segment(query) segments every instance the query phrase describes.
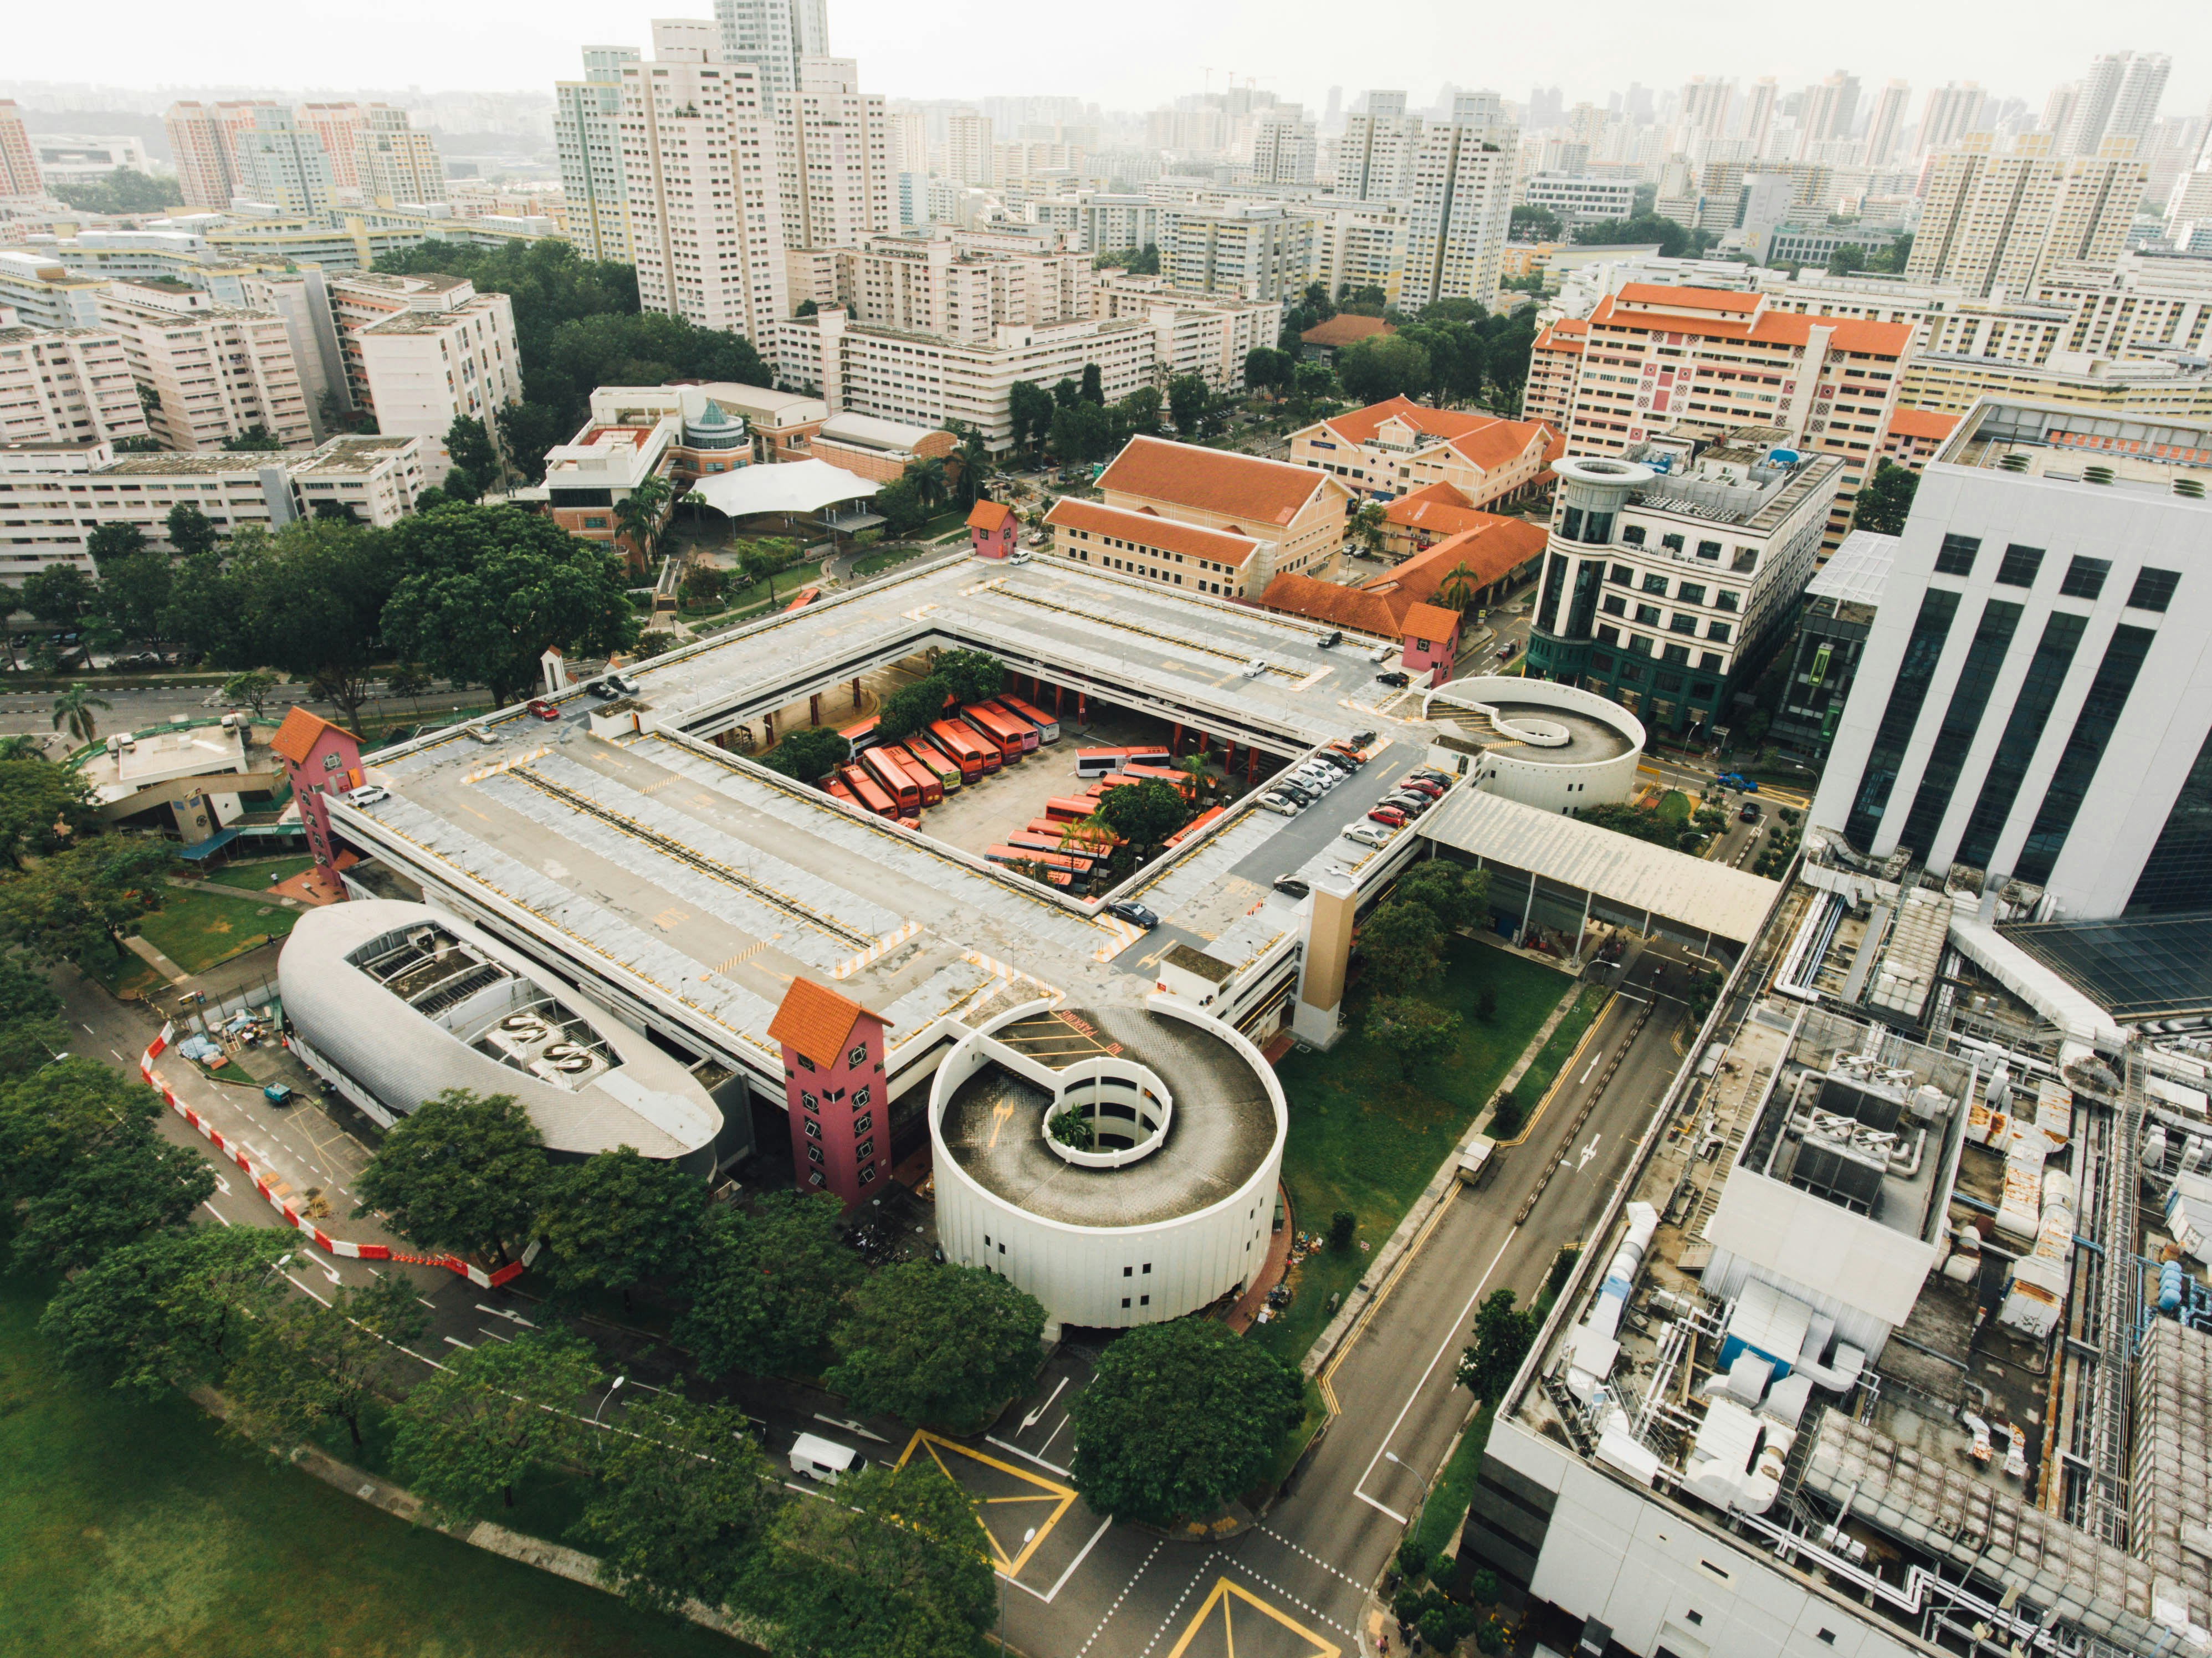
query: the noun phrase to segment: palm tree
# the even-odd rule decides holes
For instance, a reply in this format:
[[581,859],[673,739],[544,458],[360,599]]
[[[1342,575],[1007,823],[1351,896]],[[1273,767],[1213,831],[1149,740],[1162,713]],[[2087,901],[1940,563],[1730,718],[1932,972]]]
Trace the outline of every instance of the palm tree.
[[635,557],[641,563],[649,559],[659,541],[663,522],[663,509],[669,502],[671,493],[668,484],[659,477],[649,475],[631,489],[628,496],[615,507],[614,515],[618,533],[628,539]]
[[933,507],[944,500],[948,488],[946,461],[941,458],[927,458],[909,463],[903,475],[914,486],[925,507]]
[[1174,768],[1190,777],[1193,782],[1193,800],[1196,800],[1199,792],[1205,788],[1209,780],[1206,760],[1202,754],[1194,753],[1177,758],[1174,762]]
[[54,699],[52,712],[52,729],[65,730],[82,745],[98,741],[98,730],[91,709],[112,710],[112,703],[93,695],[86,684],[78,682]]
[[1472,604],[1475,592],[1473,574],[1462,562],[1448,573],[1437,591],[1437,602],[1440,607],[1463,612]]
[[949,426],[961,440],[954,455],[957,491],[962,504],[972,507],[982,495],[986,486],[995,471],[995,464],[979,431],[956,423]]
[[45,755],[39,738],[30,734],[13,734],[0,738],[0,762],[23,760],[42,760]]

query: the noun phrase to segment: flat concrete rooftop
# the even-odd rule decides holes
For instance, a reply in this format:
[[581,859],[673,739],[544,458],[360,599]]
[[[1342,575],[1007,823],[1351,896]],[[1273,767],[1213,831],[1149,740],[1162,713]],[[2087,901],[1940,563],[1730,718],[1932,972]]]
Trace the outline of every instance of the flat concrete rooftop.
[[1127,1007],[1087,1007],[1072,1011],[1081,1027],[1048,1014],[1000,1029],[996,1038],[1056,1068],[1109,1050],[1152,1070],[1173,1096],[1173,1115],[1160,1148],[1118,1170],[1071,1166],[1043,1144],[1043,1114],[1049,1102],[1043,1092],[995,1065],[981,1069],[958,1089],[945,1108],[940,1130],[946,1146],[963,1170],[985,1189],[1031,1214],[1079,1226],[1126,1226],[1152,1224],[1199,1212],[1231,1195],[1258,1170],[1273,1145],[1276,1128],[1273,1105],[1250,1066],[1228,1043],[1188,1023]]
[[1516,762],[1533,764],[1582,765],[1616,758],[1635,747],[1627,735],[1612,724],[1568,708],[1530,702],[1498,702],[1490,705],[1509,724],[1525,720],[1535,726],[1565,732],[1570,739],[1563,747],[1540,747],[1499,735],[1484,715],[1438,701],[1430,710],[1431,722],[1457,730],[1484,741],[1486,747],[1510,755]]

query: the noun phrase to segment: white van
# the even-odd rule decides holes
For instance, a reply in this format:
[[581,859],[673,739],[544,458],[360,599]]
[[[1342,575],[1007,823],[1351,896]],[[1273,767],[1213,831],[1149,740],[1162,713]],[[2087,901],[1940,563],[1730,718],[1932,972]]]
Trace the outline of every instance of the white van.
[[801,1433],[789,1453],[789,1465],[793,1472],[818,1483],[835,1485],[842,1475],[860,1472],[866,1464],[855,1450],[817,1436]]

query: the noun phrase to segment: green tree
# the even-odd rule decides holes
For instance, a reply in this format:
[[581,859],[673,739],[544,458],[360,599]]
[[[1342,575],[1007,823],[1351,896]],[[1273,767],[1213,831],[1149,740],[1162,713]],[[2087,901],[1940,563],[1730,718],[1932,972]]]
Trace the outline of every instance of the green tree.
[[671,500],[670,486],[661,478],[650,475],[640,481],[613,508],[617,532],[629,543],[634,563],[642,566],[657,550]]
[[1717,239],[1712,232],[1687,230],[1677,222],[1648,211],[1626,219],[1595,222],[1577,228],[1572,240],[1579,245],[1614,246],[1656,243],[1662,257],[1673,258],[1701,253]]
[[998,471],[996,461],[981,432],[957,420],[945,422],[958,440],[958,446],[948,459],[950,481],[957,507],[970,509],[987,492],[987,487]]
[[1261,346],[1252,349],[1245,357],[1243,369],[1245,384],[1249,389],[1273,392],[1279,395],[1288,387],[1296,362],[1290,353],[1274,348]]
[[[259,719],[279,683],[276,676],[264,670],[250,670],[229,676],[220,688],[222,701],[246,706],[256,720]],[[396,682],[400,677],[396,673],[393,677]],[[398,694],[395,683],[394,694]]]
[[[0,1101],[4,1101],[4,1083],[36,1071],[63,1054],[68,1044],[70,1028],[60,1018],[63,1005],[48,978],[15,959],[0,959]],[[0,1104],[0,1123],[6,1121],[4,1104]],[[5,783],[0,781],[0,799],[5,799]],[[0,1182],[0,1192],[6,1191],[5,1182]]]
[[216,1187],[212,1170],[196,1151],[162,1139],[154,1128],[164,1108],[159,1096],[144,1084],[93,1060],[65,1055],[39,1065],[0,1090],[0,1187],[14,1216],[14,1259],[18,1270],[74,1270],[152,1229],[179,1224]]
[[286,1448],[327,1421],[344,1423],[355,1449],[362,1448],[362,1417],[380,1394],[395,1347],[416,1339],[428,1327],[428,1315],[410,1280],[400,1274],[377,1278],[365,1287],[337,1286],[325,1303],[308,1297],[288,1298],[259,1314],[248,1330],[223,1380],[223,1391],[234,1407],[228,1425],[254,1443]]
[[1395,898],[1377,907],[1359,931],[1358,943],[1370,981],[1380,993],[1401,996],[1433,978],[1440,970],[1444,938],[1433,913],[1422,903]]
[[92,580],[74,564],[55,562],[46,564],[26,578],[17,593],[18,605],[44,624],[59,629],[74,629],[96,601],[97,591]]
[[1005,689],[1005,671],[1002,664],[986,653],[963,649],[943,653],[934,663],[932,675],[957,701],[963,705],[999,695]]
[[1178,788],[1159,779],[1151,779],[1109,790],[1102,799],[1097,811],[1110,829],[1136,848],[1157,844],[1189,821],[1193,812]]
[[284,448],[283,443],[263,424],[257,423],[238,433],[222,439],[221,446],[226,451],[245,452],[279,452]]
[[486,683],[500,705],[523,696],[538,682],[543,651],[556,645],[572,656],[605,655],[630,647],[638,626],[625,593],[627,580],[619,556],[571,537],[549,519],[514,507],[479,507],[450,505],[404,521],[389,532],[403,574],[382,610],[383,635],[391,648],[449,681]]
[[1488,910],[1488,871],[1466,869],[1446,859],[1437,859],[1419,863],[1398,882],[1394,896],[1426,907],[1446,934],[1479,924]]
[[721,1606],[740,1583],[760,1577],[764,1567],[767,1533],[775,1510],[775,1489],[743,1410],[725,1403],[693,1401],[673,1388],[625,1410],[622,1432],[600,1435],[592,1463],[597,1479],[575,1531],[580,1539],[599,1549],[601,1579],[641,1610],[678,1612],[688,1600]]
[[1097,362],[1088,362],[1083,367],[1079,396],[1095,405],[1103,407],[1105,402],[1103,387],[1103,370]]
[[1291,382],[1291,404],[1302,416],[1334,398],[1339,388],[1334,369],[1326,363],[1299,361],[1292,370]]
[[59,1285],[39,1321],[40,1333],[54,1345],[62,1370],[76,1376],[151,1394],[219,1376],[240,1345],[242,1333],[255,1313],[274,1303],[285,1289],[277,1276],[278,1264],[302,1245],[297,1234],[285,1229],[229,1226],[164,1230],[112,1250]]
[[33,752],[33,757],[0,759],[0,865],[19,869],[26,854],[42,855],[76,843],[99,827],[99,810],[82,773],[72,768],[47,762]]
[[483,421],[463,415],[457,415],[449,425],[444,441],[453,468],[463,473],[475,493],[480,495],[493,488],[500,481],[501,462],[492,435]]
[[1337,1254],[1346,1254],[1351,1251],[1356,1241],[1358,1218],[1354,1212],[1348,1210],[1337,1210],[1332,1214],[1328,1232],[1328,1247]]
[[0,885],[0,935],[43,963],[80,962],[99,951],[121,959],[120,940],[132,921],[162,907],[163,879],[173,865],[173,853],[166,843],[138,837],[106,835],[54,853]]
[[831,727],[805,727],[786,732],[763,762],[770,768],[804,782],[816,782],[850,758],[850,742]]
[[1212,395],[1204,380],[1193,373],[1171,378],[1166,389],[1170,415],[1178,435],[1187,440],[1197,438],[1200,434],[1212,406]]
[[455,1351],[446,1369],[417,1383],[396,1407],[392,1466],[436,1515],[453,1518],[483,1515],[495,1493],[512,1509],[516,1483],[535,1464],[569,1461],[587,1430],[575,1414],[581,1402],[604,1382],[592,1350],[586,1341],[565,1330],[541,1327],[506,1340]]
[[824,1376],[825,1385],[845,1396],[860,1414],[889,1413],[917,1424],[942,1424],[959,1430],[975,1430],[1028,1382],[1038,1366],[1045,1309],[1036,1298],[981,1268],[904,1262],[883,1269],[864,1281],[850,1296],[850,1315],[832,1334],[839,1361]]
[[842,1206],[829,1195],[791,1191],[768,1193],[748,1213],[720,1206],[711,1211],[700,1249],[684,1284],[690,1304],[674,1326],[675,1342],[695,1357],[705,1375],[718,1376],[734,1370],[754,1376],[814,1373],[844,1312],[844,1297],[864,1277],[862,1267],[838,1234]]
[[886,533],[895,538],[911,535],[927,521],[930,511],[913,482],[902,477],[882,486],[872,499],[872,507],[885,519]]
[[1050,427],[1049,445],[1054,456],[1062,463],[1090,462],[1107,458],[1119,446],[1114,420],[1109,410],[1081,399],[1055,410]]
[[672,1162],[647,1158],[625,1145],[552,1173],[539,1229],[550,1258],[551,1277],[563,1288],[595,1287],[621,1291],[627,1304],[630,1287],[643,1280],[674,1275],[684,1270],[699,1245],[708,1192],[700,1176]]
[[1846,242],[1838,244],[1832,251],[1826,265],[1827,274],[1839,276],[1854,274],[1864,269],[1867,264],[1866,250],[1858,245]]
[[1031,381],[1018,380],[1009,389],[1009,407],[1013,443],[1018,447],[1033,451],[1046,440],[1055,407],[1049,392]]
[[681,602],[688,608],[708,609],[720,604],[728,585],[727,575],[720,568],[711,564],[693,562],[684,569],[678,588]]
[[1540,1321],[1533,1311],[1516,1309],[1515,1293],[1510,1290],[1498,1290],[1484,1299],[1478,1310],[1472,1343],[1463,1351],[1455,1378],[1490,1407],[1497,1407],[1533,1343]]
[[1513,240],[1556,241],[1563,235],[1564,226],[1558,216],[1549,209],[1539,205],[1522,204],[1511,208],[1510,235]]
[[172,177],[154,177],[132,168],[123,167],[97,177],[52,180],[47,186],[47,192],[82,212],[110,215],[149,214],[183,204],[184,199],[178,180]]
[[1381,402],[1395,397],[1426,392],[1432,370],[1428,350],[1418,342],[1396,335],[1375,335],[1363,339],[1336,355],[1336,374],[1350,397],[1365,404]]
[[1208,1516],[1265,1478],[1304,1412],[1303,1379],[1269,1351],[1212,1320],[1194,1317],[1138,1327],[1105,1348],[1091,1382],[1070,1406],[1075,1436],[1071,1481],[1094,1511],[1159,1526]]
[[145,550],[147,544],[144,534],[134,525],[116,520],[96,525],[86,537],[85,548],[98,568],[104,570],[109,564],[119,562]]
[[1362,505],[1352,516],[1346,525],[1347,537],[1355,539],[1369,554],[1378,554],[1382,550],[1387,524],[1387,509],[1381,503],[1370,501]]
[[218,544],[218,534],[213,524],[195,503],[182,501],[171,507],[165,519],[167,537],[176,556],[189,557],[215,552]]
[[772,1604],[766,1607],[778,1631],[773,1650],[781,1658],[979,1658],[999,1604],[985,1538],[967,1497],[929,1458],[917,1457],[898,1469],[876,1468],[839,1481],[835,1501],[787,1503],[772,1524]]
[[1462,1027],[1461,1015],[1410,997],[1378,996],[1372,1000],[1368,1011],[1368,1035],[1388,1048],[1396,1058],[1402,1076],[1409,1078],[1416,1069],[1444,1059],[1455,1049]]
[[169,613],[173,578],[170,561],[163,553],[149,549],[108,562],[102,566],[99,610],[109,630],[117,639],[143,647],[149,646],[162,638],[165,621]]
[[1879,460],[1874,476],[1861,485],[1853,502],[1853,527],[1890,535],[1901,534],[1917,492],[1920,474],[1886,459]]
[[356,732],[380,664],[392,659],[382,636],[382,617],[393,590],[394,573],[386,532],[337,520],[310,519],[287,525],[271,537],[241,531],[233,537],[227,567],[211,558],[191,561],[178,574],[173,630],[224,669],[276,669],[308,684],[315,695],[333,701]]
[[545,1193],[550,1171],[538,1129],[512,1095],[478,1096],[465,1089],[449,1089],[424,1102],[386,1133],[356,1183],[356,1218],[378,1212],[401,1233],[425,1248],[483,1253],[504,1261],[530,1235]]
[[1159,432],[1163,401],[1161,393],[1156,386],[1144,386],[1137,388],[1114,405],[1112,410],[1120,428],[1130,434],[1154,435]]

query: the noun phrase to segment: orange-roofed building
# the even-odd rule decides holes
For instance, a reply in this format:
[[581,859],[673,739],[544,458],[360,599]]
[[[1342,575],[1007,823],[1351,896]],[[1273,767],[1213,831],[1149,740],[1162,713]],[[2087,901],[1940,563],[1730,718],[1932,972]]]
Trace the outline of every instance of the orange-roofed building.
[[1017,548],[1019,519],[1013,508],[1002,502],[985,499],[977,501],[966,519],[971,537],[971,551],[975,556],[998,559],[1008,557]]
[[1315,423],[1291,434],[1288,452],[1291,461],[1337,477],[1359,496],[1389,501],[1442,482],[1453,487],[1465,506],[1483,509],[1542,495],[1551,487],[1550,463],[1565,452],[1563,431],[1539,422],[1513,421],[1489,415],[1428,408],[1401,396]]
[[881,1192],[877,1184],[892,1163],[884,1070],[885,1020],[851,998],[809,979],[794,977],[768,1028],[768,1035],[781,1045],[797,1184],[803,1189],[830,1192],[849,1209]]
[[1306,360],[1332,364],[1338,352],[1365,339],[1395,334],[1395,329],[1382,318],[1341,313],[1300,333],[1301,355]]
[[1900,408],[1893,414],[1882,453],[1886,458],[1917,473],[1957,427],[1960,415]]
[[1242,565],[1224,569],[1231,560],[1155,539],[1149,544],[1164,557],[1139,556],[1146,535],[1091,529],[1054,512],[1054,554],[1165,585],[1225,597],[1256,598],[1277,574],[1326,576],[1334,568],[1342,542],[1348,487],[1340,480],[1301,465],[1149,437],[1132,438],[1097,481],[1106,507],[1221,534],[1253,545]]
[[1850,501],[1885,450],[1913,333],[1912,325],[1775,309],[1766,294],[1630,282],[1600,302],[1589,319],[1567,430],[1567,453],[1582,458],[1619,454],[1665,430],[1716,438],[1730,429],[1759,425],[1780,428],[1791,447],[1838,456],[1845,465],[1823,543],[1832,549],[1850,528]]
[[319,867],[334,874],[337,867],[337,849],[333,840],[327,811],[327,796],[343,793],[362,786],[359,740],[350,732],[295,705],[289,712],[269,744],[283,765],[298,807],[310,849]]
[[1577,381],[1589,327],[1586,319],[1562,318],[1547,325],[1534,340],[1523,392],[1522,410],[1524,419],[1543,422],[1563,434],[1569,431]]

